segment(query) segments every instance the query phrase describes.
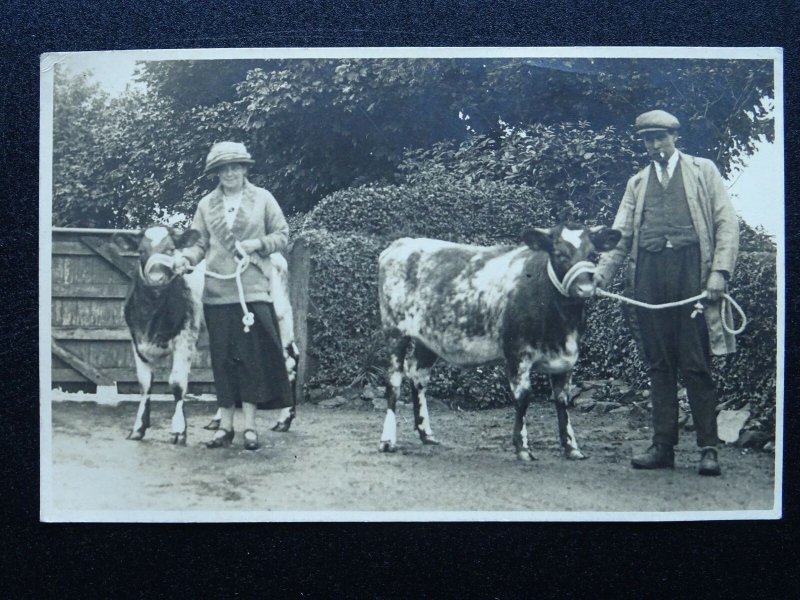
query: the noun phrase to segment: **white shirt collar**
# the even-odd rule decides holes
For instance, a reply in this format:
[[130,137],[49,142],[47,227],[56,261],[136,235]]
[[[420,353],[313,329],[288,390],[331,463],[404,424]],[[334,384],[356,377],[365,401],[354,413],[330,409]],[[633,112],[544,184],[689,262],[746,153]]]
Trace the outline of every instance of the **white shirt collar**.
[[[667,162],[667,171],[670,178],[673,176],[674,172],[679,160],[680,156],[680,152],[676,149],[670,157]],[[653,161],[658,179],[661,181],[662,175],[662,169],[660,163]]]

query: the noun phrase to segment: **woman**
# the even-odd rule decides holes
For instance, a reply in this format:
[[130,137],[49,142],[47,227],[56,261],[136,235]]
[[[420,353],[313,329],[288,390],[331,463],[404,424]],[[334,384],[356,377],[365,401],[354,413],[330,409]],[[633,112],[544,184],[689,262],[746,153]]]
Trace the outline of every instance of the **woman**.
[[292,406],[292,399],[276,317],[270,292],[271,265],[268,255],[285,249],[288,242],[288,225],[278,204],[271,193],[250,183],[246,178],[248,166],[254,162],[243,144],[234,142],[219,142],[212,147],[206,160],[205,171],[218,177],[219,186],[200,200],[192,227],[201,233],[198,243],[182,251],[187,263],[196,264],[205,257],[208,271],[225,275],[235,273],[242,252],[249,256],[249,266],[241,274],[242,289],[248,310],[256,319],[246,332],[236,279],[222,279],[206,276],[203,298],[204,314],[209,336],[211,361],[221,420],[213,437],[206,445],[210,448],[228,447],[234,438],[233,420],[236,403],[241,401],[244,417],[243,446],[249,450],[259,449],[259,441],[255,423],[256,403],[275,409]]

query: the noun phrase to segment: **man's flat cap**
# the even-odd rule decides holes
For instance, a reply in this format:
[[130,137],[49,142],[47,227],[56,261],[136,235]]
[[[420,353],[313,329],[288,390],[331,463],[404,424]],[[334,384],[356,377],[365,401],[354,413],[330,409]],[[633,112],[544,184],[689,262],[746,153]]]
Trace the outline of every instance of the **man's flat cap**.
[[638,116],[635,121],[635,130],[637,134],[648,132],[672,130],[676,130],[680,128],[680,124],[677,118],[668,112],[661,110],[653,110],[644,113]]

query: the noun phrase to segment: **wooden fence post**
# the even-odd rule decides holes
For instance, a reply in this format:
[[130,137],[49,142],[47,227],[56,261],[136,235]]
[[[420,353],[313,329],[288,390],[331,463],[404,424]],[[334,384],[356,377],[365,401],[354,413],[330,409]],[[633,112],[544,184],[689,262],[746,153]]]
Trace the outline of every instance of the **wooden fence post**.
[[298,239],[292,245],[288,259],[290,301],[293,312],[295,342],[299,349],[298,369],[296,374],[295,389],[295,403],[301,402],[304,398],[304,385],[309,375],[309,357],[308,346],[309,342],[308,327],[309,287],[311,266],[310,253],[308,246],[304,240]]

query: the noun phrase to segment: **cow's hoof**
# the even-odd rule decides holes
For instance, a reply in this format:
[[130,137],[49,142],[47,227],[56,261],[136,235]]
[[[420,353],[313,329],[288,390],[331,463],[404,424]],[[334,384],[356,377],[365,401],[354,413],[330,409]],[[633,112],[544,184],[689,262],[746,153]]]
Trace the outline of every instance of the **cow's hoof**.
[[519,460],[526,462],[536,461],[537,460],[533,453],[527,449],[517,451],[516,455]]
[[271,429],[272,431],[281,432],[289,432],[293,418],[293,416],[283,421],[278,421]]
[[172,444],[186,446],[187,442],[187,436],[185,432],[183,433],[173,433],[171,440]]
[[204,429],[209,430],[215,431],[219,429],[220,428],[221,420],[219,419],[212,419],[208,425],[204,426]]
[[421,435],[421,440],[423,444],[430,445],[440,445],[440,443],[434,436],[430,435],[423,435],[425,434]]
[[288,432],[294,419],[296,415],[294,407],[291,407],[288,412],[287,416],[285,418],[278,420],[271,430],[278,432]]
[[584,460],[589,458],[579,450],[575,449],[569,449],[565,451],[566,457],[571,460]]
[[379,447],[380,451],[386,453],[392,453],[396,452],[396,445],[389,441],[384,441],[382,440]]
[[146,430],[132,430],[128,435],[126,439],[135,441],[139,441],[143,439],[145,435]]

